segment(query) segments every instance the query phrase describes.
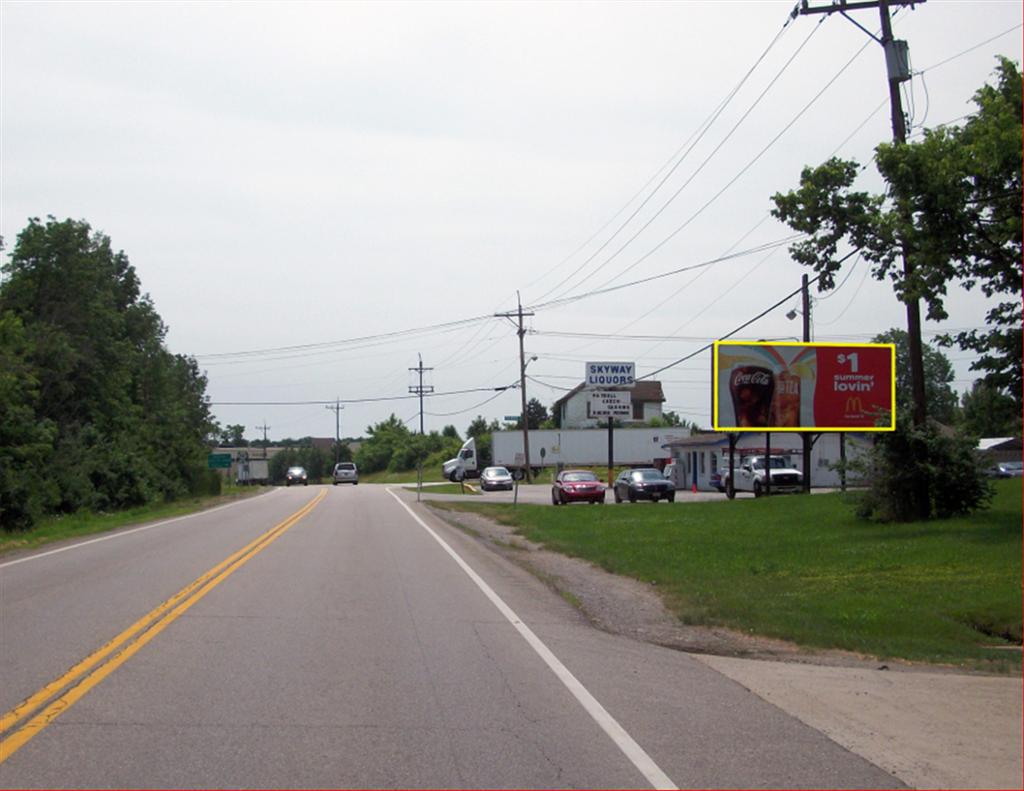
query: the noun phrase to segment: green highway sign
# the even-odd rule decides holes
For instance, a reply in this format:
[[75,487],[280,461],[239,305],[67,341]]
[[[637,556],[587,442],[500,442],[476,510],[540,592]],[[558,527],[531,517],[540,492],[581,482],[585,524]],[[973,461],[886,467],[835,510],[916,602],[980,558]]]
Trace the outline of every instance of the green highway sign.
[[229,469],[231,465],[231,453],[212,453],[208,455],[208,469],[215,469],[220,468],[225,469]]
[[520,420],[521,416],[517,415],[513,415],[515,416],[505,416],[504,419],[507,422],[514,422]]

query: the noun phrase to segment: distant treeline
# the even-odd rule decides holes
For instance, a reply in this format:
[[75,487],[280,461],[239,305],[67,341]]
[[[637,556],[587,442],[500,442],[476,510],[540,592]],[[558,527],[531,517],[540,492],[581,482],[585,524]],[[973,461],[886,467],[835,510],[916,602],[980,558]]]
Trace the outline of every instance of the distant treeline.
[[0,525],[6,531],[28,529],[43,515],[89,510],[104,511],[219,490],[220,478],[206,468],[207,442],[215,431],[206,394],[206,380],[191,357],[171,354],[163,344],[167,330],[124,253],[112,251],[110,240],[83,221],[48,219],[44,222],[34,218],[18,236],[0,287]]

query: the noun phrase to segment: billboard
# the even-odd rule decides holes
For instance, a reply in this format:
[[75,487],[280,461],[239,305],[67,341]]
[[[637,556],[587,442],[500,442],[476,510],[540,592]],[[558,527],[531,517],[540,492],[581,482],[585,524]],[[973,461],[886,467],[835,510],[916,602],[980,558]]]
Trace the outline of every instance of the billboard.
[[718,431],[892,431],[895,426],[895,349],[893,344],[834,344],[719,341],[714,346],[713,400],[713,428]]

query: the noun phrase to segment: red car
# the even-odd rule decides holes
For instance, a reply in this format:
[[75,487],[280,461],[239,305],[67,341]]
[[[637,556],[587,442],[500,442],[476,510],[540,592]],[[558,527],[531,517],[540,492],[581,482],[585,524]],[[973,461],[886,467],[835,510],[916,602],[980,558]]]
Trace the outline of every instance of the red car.
[[557,506],[566,504],[574,501],[604,504],[605,500],[605,485],[592,472],[581,470],[566,470],[558,473],[552,486],[552,503]]

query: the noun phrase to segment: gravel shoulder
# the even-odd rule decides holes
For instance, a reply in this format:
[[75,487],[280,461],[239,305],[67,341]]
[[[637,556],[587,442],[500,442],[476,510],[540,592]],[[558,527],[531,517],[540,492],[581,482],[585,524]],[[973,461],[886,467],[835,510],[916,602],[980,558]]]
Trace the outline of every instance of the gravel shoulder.
[[694,654],[701,661],[916,788],[1024,788],[1022,757],[1022,679],[966,674],[955,669],[877,659],[841,651],[812,651],[790,643],[727,629],[685,625],[666,609],[656,588],[636,580],[613,575],[585,561],[552,552],[515,534],[512,528],[471,513],[432,509],[441,519],[477,537],[485,545],[534,574],[579,608],[595,627],[608,632]]

